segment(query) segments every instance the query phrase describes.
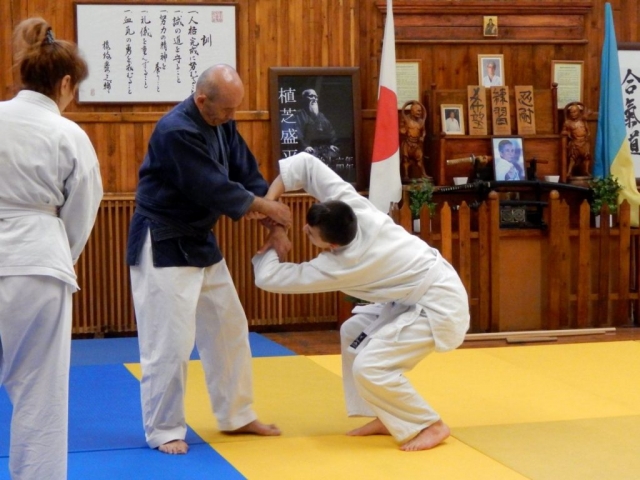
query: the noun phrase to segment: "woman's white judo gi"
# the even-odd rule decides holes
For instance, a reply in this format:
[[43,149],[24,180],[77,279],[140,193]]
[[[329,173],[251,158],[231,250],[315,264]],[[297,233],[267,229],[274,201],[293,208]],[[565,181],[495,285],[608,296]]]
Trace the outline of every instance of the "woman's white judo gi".
[[280,160],[280,172],[286,191],[303,189],[321,201],[340,200],[350,205],[357,217],[358,227],[356,237],[349,245],[321,253],[317,258],[301,264],[280,263],[273,249],[253,258],[257,286],[268,291],[282,293],[308,293],[340,290],[351,296],[376,303],[361,309],[341,327],[341,333],[345,396],[349,415],[377,416],[397,441],[407,441],[440,418],[413,388],[403,374],[433,351],[449,351],[460,345],[469,326],[469,310],[467,294],[457,273],[438,251],[394,223],[389,216],[379,211],[352,187],[315,157],[302,153]]
[[102,186],[97,156],[86,133],[76,124],[62,117],[55,102],[42,94],[24,90],[11,100],[0,103],[0,252],[0,381],[7,391],[13,406],[9,468],[13,480],[66,480],[67,463],[68,393],[72,310],[71,295],[78,287],[73,266],[83,249],[93,226],[102,194]]

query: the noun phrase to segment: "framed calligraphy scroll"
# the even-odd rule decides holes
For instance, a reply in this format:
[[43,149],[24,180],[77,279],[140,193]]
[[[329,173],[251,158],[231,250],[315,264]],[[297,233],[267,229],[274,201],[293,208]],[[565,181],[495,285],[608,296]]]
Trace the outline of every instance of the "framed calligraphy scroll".
[[635,177],[640,179],[640,120],[637,111],[640,106],[640,43],[626,43],[622,42],[618,44],[618,53],[620,69],[621,86],[622,90],[626,129],[631,151],[634,168]]
[[195,91],[195,85],[200,74],[213,64],[224,63],[236,67],[236,4],[141,4],[129,2],[103,4],[75,3],[77,44],[89,67],[89,76],[79,87],[78,102],[93,103],[113,102],[118,103],[166,103],[182,101]]
[[270,99],[272,142],[272,159],[278,172],[277,160],[305,151],[319,158],[343,179],[359,189],[366,189],[367,185],[360,156],[360,129],[361,113],[359,67],[329,67],[325,68],[305,67],[270,67]]

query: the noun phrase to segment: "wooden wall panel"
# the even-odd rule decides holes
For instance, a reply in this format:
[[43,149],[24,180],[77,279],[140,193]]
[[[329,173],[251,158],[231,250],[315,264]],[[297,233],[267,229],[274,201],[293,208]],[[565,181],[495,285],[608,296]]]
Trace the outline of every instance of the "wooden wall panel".
[[[136,332],[136,326],[130,287],[129,272],[125,259],[127,233],[135,204],[132,194],[126,195],[106,195],[101,205],[93,232],[76,268],[81,290],[74,295],[73,334],[80,335]],[[268,293],[257,288],[254,284],[251,258],[264,243],[265,231],[257,222],[245,220],[235,222],[224,216],[214,229],[252,330],[280,329],[303,324],[320,325],[324,328],[337,322],[337,294],[333,292],[304,295],[285,295]],[[283,201],[292,208],[294,223],[291,230],[294,246],[289,258],[297,263],[317,256],[318,250],[302,232],[307,210],[315,200],[307,195],[294,194],[283,197]]]
[[[356,29],[360,2],[353,0],[318,2],[314,0],[238,0],[219,0],[219,3],[236,3],[238,7],[237,39],[238,45],[238,70],[246,85],[245,96],[238,115],[239,128],[259,160],[264,175],[272,180],[274,160],[271,160],[268,85],[268,69],[273,66],[356,66],[359,59],[360,34]],[[145,112],[150,114],[149,121],[154,122],[174,105],[165,104],[81,104],[71,103],[64,115],[77,122],[89,133],[98,153],[104,177],[105,190],[110,193],[122,193],[135,191],[138,167],[146,151],[146,145],[153,126],[143,123]],[[74,6],[72,0],[62,0],[56,3],[39,0],[12,0],[1,5],[0,56],[0,100],[13,97],[15,81],[10,70],[11,60],[11,33],[15,25],[25,18],[39,14],[50,22],[57,38],[75,39]],[[151,0],[143,0],[139,3],[158,3]],[[183,0],[177,0],[173,3],[190,3]],[[127,122],[126,113],[134,116]]]
[[[604,0],[517,0],[513,2],[494,0],[394,0],[397,37],[396,53],[397,59],[420,59],[422,63],[421,91],[426,93],[434,83],[439,89],[465,89],[467,85],[477,83],[477,54],[497,53],[504,54],[508,85],[533,85],[535,89],[549,89],[551,60],[581,60],[585,62],[584,100],[594,136],[598,109],[600,56],[604,32]],[[361,147],[366,177],[373,144],[385,7],[385,0],[216,0],[220,3],[237,3],[238,70],[246,85],[246,94],[237,116],[240,131],[258,159],[263,174],[270,180],[277,174],[271,154],[268,72],[271,66],[360,66],[361,75],[362,122]],[[173,104],[82,104],[72,103],[64,114],[87,131],[98,153],[106,192],[112,194],[132,193],[136,187],[137,171],[146,151],[147,143],[157,119],[171,108]],[[30,16],[42,16],[50,22],[58,38],[75,39],[74,0],[2,0],[0,6],[0,101],[14,96],[17,80],[11,69],[11,33],[16,24]],[[640,42],[640,2],[616,0],[612,2],[618,42]],[[481,36],[481,17],[491,11],[499,16],[500,37],[488,39]],[[202,0],[173,0],[173,3],[197,3]],[[263,308],[277,308],[272,299],[262,299],[271,303]],[[155,0],[140,0],[140,3],[159,3]],[[286,301],[282,301],[278,308],[286,308]],[[88,0],[98,4],[105,0]]]

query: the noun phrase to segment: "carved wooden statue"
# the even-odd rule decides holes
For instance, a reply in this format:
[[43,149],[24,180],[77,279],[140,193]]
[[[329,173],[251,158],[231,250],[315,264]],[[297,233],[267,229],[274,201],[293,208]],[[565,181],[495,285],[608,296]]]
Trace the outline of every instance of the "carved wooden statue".
[[425,107],[418,101],[413,100],[405,103],[401,109],[400,128],[400,138],[401,176],[403,181],[407,182],[414,178],[419,178],[428,177],[425,170],[423,162],[423,149],[426,131],[425,126],[426,116],[427,116]]
[[567,173],[569,177],[573,177],[590,176],[591,161],[590,138],[590,131],[585,116],[583,103],[579,102],[570,102],[565,107],[565,120],[563,126],[562,133],[567,135],[568,139],[566,155],[568,163]]

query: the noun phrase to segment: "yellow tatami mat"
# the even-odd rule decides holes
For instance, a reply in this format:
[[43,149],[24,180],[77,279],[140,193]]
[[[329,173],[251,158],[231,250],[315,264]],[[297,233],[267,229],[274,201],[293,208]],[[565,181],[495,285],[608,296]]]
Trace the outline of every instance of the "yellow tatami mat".
[[[190,363],[187,406],[189,426],[249,480],[365,479],[500,479],[616,480],[640,478],[640,455],[636,454],[640,440],[640,344],[636,342],[612,342],[594,344],[527,346],[484,349],[466,349],[428,356],[408,377],[452,428],[452,437],[432,451],[406,453],[399,450],[391,438],[383,436],[362,438],[346,437],[345,432],[367,421],[346,418],[342,392],[339,356],[254,358],[255,407],[262,421],[277,423],[284,433],[281,437],[229,436],[220,434],[210,410],[200,361]],[[129,364],[128,369],[139,378],[139,364]]]
[[638,453],[640,438],[640,415],[631,417],[614,417],[564,421],[490,426],[455,429],[455,436],[459,440],[531,479],[539,480],[637,480],[640,476],[640,457]]

